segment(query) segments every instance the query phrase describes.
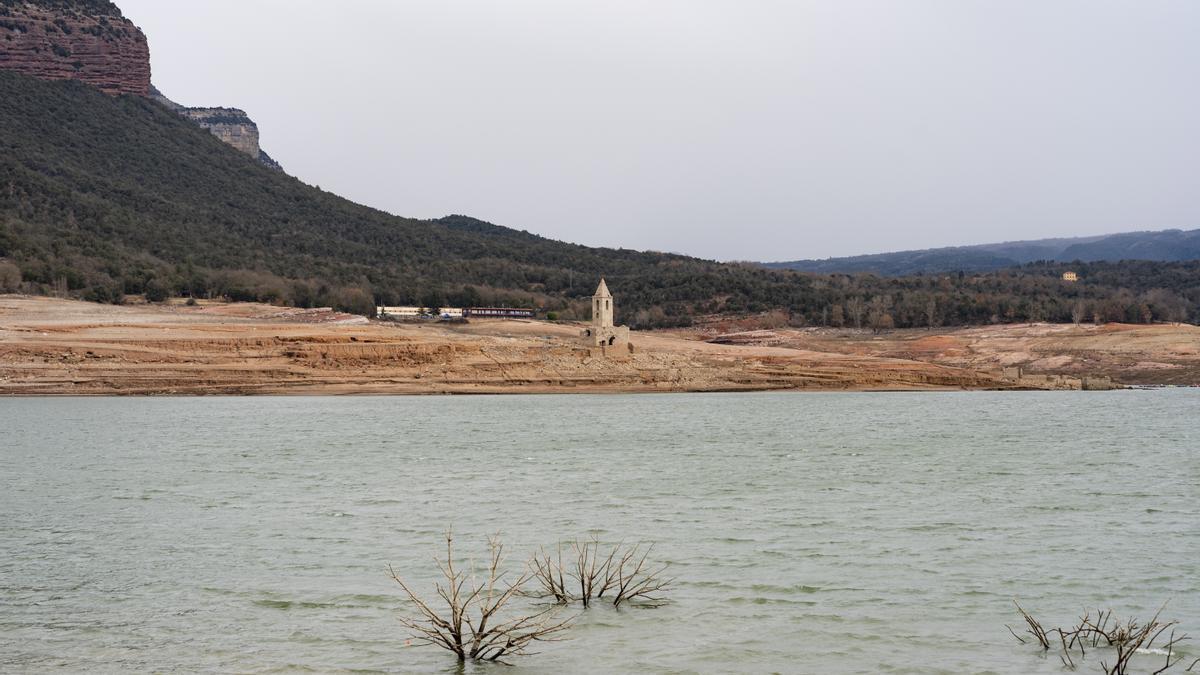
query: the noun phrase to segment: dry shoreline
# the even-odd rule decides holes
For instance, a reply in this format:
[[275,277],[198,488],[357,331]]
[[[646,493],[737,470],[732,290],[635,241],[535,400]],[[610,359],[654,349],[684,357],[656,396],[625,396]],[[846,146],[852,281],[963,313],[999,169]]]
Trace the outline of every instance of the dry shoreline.
[[[37,297],[0,296],[0,396],[144,395],[296,395],[633,393],[654,392],[1015,390],[1065,388],[1031,381],[1014,381],[984,360],[978,363],[941,351],[936,354],[908,353],[896,346],[906,340],[900,331],[884,340],[795,332],[713,345],[711,336],[696,332],[634,333],[632,349],[591,350],[576,342],[577,325],[515,320],[487,320],[464,325],[388,324],[326,311],[296,310],[249,303],[120,307]],[[1181,331],[1183,359],[1189,347],[1200,347],[1200,332]]]

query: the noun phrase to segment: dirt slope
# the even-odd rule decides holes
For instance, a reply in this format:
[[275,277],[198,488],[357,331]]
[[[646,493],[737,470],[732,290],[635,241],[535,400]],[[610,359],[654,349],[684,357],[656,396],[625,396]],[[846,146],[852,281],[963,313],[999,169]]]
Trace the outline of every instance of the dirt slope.
[[1022,324],[951,329],[890,331],[876,336],[869,331],[818,329],[780,329],[724,333],[718,328],[676,332],[676,336],[735,345],[784,347],[850,355],[914,360],[951,367],[988,371],[1019,367],[1024,373],[1085,377],[1106,376],[1125,385],[1200,385],[1200,327],[1184,324],[1133,325],[1121,324],[1092,325]]
[[118,307],[44,298],[0,296],[0,394],[176,394],[588,392],[836,389],[1011,388],[996,375],[900,358],[782,346],[717,345],[673,335],[635,333],[632,350],[615,349],[606,354],[581,347],[575,339],[577,326],[528,321],[482,321],[460,326],[386,324],[325,311],[295,310],[256,304]]

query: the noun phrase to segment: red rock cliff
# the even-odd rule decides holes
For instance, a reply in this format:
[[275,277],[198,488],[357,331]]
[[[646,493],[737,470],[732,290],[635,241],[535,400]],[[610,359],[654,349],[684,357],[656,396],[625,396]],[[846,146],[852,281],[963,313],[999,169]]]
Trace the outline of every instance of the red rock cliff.
[[77,79],[111,94],[125,93],[148,96],[150,87],[150,60],[146,36],[111,3],[85,0],[77,1],[63,0],[36,2],[0,1],[0,67],[43,79]]

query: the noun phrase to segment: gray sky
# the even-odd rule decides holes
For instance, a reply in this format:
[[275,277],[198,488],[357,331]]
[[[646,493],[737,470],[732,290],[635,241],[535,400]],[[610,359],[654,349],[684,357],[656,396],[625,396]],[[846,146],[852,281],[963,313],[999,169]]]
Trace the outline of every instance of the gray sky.
[[359,202],[402,215],[428,217],[459,213],[583,244],[673,251],[719,259],[781,260],[1053,236],[1200,226],[1200,7],[1196,0],[336,0],[212,0],[184,3],[156,0],[116,0],[150,38],[155,84],[181,104],[241,106],[260,124],[264,147],[295,176]]

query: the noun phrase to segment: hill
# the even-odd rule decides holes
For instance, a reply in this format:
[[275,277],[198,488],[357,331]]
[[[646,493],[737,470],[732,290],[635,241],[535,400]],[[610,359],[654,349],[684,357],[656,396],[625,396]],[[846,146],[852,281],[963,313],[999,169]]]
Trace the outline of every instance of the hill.
[[1062,262],[1087,262],[1137,260],[1173,262],[1200,259],[1200,231],[1167,230],[1152,232],[1135,232],[1090,237],[1049,239],[907,251],[819,260],[803,260],[765,264],[769,268],[821,273],[871,273],[892,276],[954,272],[985,272],[1018,266],[1037,261]]
[[[870,274],[815,274],[712,262],[678,255],[578,246],[459,215],[428,221],[395,216],[351,202],[269,168],[153,100],[135,95],[109,96],[77,81],[46,81],[0,71],[0,293],[12,290],[118,303],[128,294],[145,294],[150,300],[176,295],[371,312],[376,303],[451,306],[495,304],[539,307],[568,319],[586,319],[597,278],[604,275],[617,296],[618,320],[642,328],[688,325],[696,315],[771,313],[764,320],[796,326],[913,327],[1035,321],[1185,321],[1200,316],[1200,262],[1038,263],[987,273],[882,277]],[[1060,276],[1068,269],[1078,272],[1080,283],[1065,283]]]
[[461,216],[428,221],[398,217],[351,202],[266,167],[148,98],[108,95],[75,81],[46,81],[0,71],[0,256],[17,265],[28,292],[57,292],[97,301],[114,301],[126,293],[177,294],[302,305],[330,305],[368,313],[375,303],[441,305],[512,304],[537,306],[583,317],[599,276],[607,276],[628,316],[640,313],[646,325],[677,325],[695,310],[757,311],[796,292],[798,276],[746,266],[732,266],[675,255],[585,247],[556,241]]

